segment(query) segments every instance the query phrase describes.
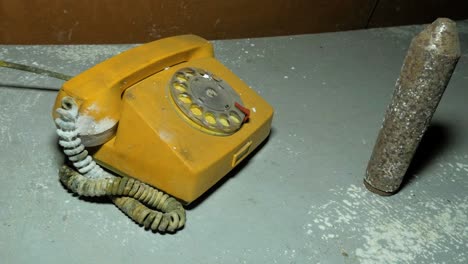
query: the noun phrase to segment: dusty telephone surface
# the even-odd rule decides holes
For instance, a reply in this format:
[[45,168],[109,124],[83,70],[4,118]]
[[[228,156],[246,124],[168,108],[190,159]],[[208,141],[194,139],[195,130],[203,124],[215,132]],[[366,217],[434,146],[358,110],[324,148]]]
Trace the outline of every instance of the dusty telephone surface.
[[187,204],[194,201],[236,166],[266,139],[270,131],[273,111],[270,105],[228,69],[215,59],[212,45],[206,40],[193,35],[185,35],[163,39],[142,45],[122,53],[99,64],[76,76],[64,84],[57,97],[53,113],[54,119],[59,117],[55,110],[63,105],[64,98],[72,98],[78,107],[76,126],[83,144],[87,147],[97,146],[92,158],[99,164],[119,175],[135,179],[155,187],[173,196]]

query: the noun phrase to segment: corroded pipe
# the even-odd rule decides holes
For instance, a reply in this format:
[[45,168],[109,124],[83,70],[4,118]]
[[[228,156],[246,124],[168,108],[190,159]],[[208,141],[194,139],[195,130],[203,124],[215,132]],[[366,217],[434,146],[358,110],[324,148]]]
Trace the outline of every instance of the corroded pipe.
[[390,195],[396,193],[400,187],[401,183],[419,143],[426,130],[449,81],[460,56],[460,49],[458,35],[455,22],[445,18],[439,18],[413,38],[401,70],[400,76],[396,83],[392,100],[386,112],[384,121],[373,150],[366,172],[364,184],[371,191],[383,195]]

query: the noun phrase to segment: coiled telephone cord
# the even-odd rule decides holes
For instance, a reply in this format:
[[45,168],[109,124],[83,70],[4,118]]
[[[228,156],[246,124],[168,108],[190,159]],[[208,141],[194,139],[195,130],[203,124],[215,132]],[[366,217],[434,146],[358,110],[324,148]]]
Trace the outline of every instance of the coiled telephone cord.
[[62,100],[62,106],[56,110],[60,117],[55,120],[57,127],[57,133],[59,137],[59,143],[63,148],[65,154],[78,172],[67,165],[63,165],[59,172],[60,181],[69,189],[73,192],[81,196],[109,196],[116,206],[134,221],[146,229],[162,232],[174,232],[184,226],[186,220],[185,211],[182,205],[174,198],[150,186],[132,178],[126,177],[118,177],[104,171],[93,159],[88,153],[81,141],[76,126],[76,120],[78,116],[78,107],[75,102],[71,97],[64,97]]

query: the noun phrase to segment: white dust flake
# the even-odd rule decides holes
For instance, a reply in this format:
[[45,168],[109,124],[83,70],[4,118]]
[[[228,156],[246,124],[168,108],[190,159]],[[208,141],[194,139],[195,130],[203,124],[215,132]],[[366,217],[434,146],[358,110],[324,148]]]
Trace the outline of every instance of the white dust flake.
[[330,242],[338,239],[343,242],[350,238],[359,247],[354,250],[355,257],[363,264],[378,263],[386,264],[395,263],[415,263],[415,261],[423,263],[433,263],[445,259],[448,253],[452,255],[451,263],[468,263],[468,197],[462,197],[454,196],[449,200],[434,196],[418,196],[419,200],[414,198],[415,194],[411,192],[405,194],[401,192],[398,196],[382,198],[368,192],[365,188],[352,185],[347,188],[342,187],[330,190],[335,197],[325,204],[311,206],[307,214],[315,216],[309,224],[304,225],[305,235]]

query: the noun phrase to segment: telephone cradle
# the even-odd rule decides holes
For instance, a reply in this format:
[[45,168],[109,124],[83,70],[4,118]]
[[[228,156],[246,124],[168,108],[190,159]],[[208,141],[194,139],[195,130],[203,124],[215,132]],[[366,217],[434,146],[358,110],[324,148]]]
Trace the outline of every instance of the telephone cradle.
[[270,133],[273,109],[269,104],[215,58],[212,44],[205,39],[192,35],[183,35],[159,40],[130,49],[91,68],[65,82],[57,96],[53,112],[60,144],[68,160],[60,170],[60,179],[65,186],[77,194],[87,196],[109,196],[118,207],[137,223],[148,229],[161,232],[174,232],[184,226],[186,217],[183,206],[193,202],[235,167],[265,140]]

